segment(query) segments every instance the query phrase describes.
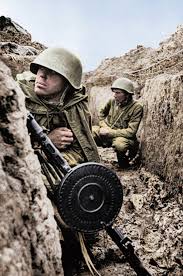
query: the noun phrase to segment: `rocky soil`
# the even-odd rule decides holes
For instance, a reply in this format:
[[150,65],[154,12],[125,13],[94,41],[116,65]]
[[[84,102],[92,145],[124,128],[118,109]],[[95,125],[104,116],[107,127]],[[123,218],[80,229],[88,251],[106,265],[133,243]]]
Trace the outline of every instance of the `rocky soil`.
[[31,34],[27,32],[27,31],[18,24],[9,18],[4,16],[0,16],[0,56],[11,69],[13,76],[15,77],[17,73],[20,73],[29,69],[30,62],[34,59],[36,55],[46,48],[45,46],[38,42],[32,41]]

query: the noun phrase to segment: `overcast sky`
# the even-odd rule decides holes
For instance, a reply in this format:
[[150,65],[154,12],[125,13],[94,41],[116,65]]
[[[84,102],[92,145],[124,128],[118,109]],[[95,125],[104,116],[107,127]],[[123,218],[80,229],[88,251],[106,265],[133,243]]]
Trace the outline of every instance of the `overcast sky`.
[[139,44],[148,47],[157,48],[160,41],[164,40],[170,36],[175,31],[177,26],[183,24],[183,0],[51,0],[0,0],[0,15],[8,16],[24,28],[32,35],[32,40],[45,44],[47,46],[59,46],[67,48],[79,55],[83,64],[85,71],[94,70],[100,64],[102,60],[108,57],[120,56],[134,48]]

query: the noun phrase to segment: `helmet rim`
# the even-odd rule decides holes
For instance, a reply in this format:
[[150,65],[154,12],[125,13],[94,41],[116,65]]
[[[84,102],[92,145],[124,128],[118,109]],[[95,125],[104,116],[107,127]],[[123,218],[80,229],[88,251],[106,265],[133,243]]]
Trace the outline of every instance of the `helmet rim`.
[[125,91],[130,94],[134,94],[134,87],[133,83],[130,79],[124,78],[120,78],[116,79],[113,83],[111,87],[111,90],[116,89],[124,90]]
[[37,74],[37,72],[40,66],[42,66],[49,69],[54,71],[62,76],[76,89],[80,89],[82,86],[81,82],[82,78],[82,65],[78,57],[69,51],[64,48],[47,48],[47,49],[40,53],[30,65],[30,71],[35,74]]

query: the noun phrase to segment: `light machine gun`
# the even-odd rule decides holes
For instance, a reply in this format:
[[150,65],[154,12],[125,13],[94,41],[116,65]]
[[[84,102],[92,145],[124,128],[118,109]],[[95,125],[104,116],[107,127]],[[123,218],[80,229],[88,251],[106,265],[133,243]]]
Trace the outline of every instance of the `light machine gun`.
[[84,163],[71,168],[60,152],[54,145],[34,118],[32,114],[28,112],[27,119],[27,126],[29,131],[40,145],[48,161],[57,172],[60,178],[60,182],[54,196],[54,201],[62,219],[71,229],[86,233],[90,233],[105,229],[108,234],[119,248],[130,265],[134,270],[138,276],[151,276],[149,272],[144,268],[140,260],[134,251],[134,248],[130,240],[121,233],[118,229],[113,227],[112,224],[114,220],[118,215],[122,205],[123,195],[122,185],[116,173],[101,164],[93,162]]

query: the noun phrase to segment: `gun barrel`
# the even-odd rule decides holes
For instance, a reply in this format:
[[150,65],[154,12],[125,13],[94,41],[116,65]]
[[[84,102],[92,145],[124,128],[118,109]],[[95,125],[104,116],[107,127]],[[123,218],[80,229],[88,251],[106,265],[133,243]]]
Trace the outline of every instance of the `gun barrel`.
[[119,230],[114,228],[111,226],[106,226],[105,230],[119,248],[126,258],[131,267],[132,267],[137,274],[139,276],[151,276],[151,275],[143,266],[140,260],[137,256],[134,251],[134,249],[129,238],[124,236]]

